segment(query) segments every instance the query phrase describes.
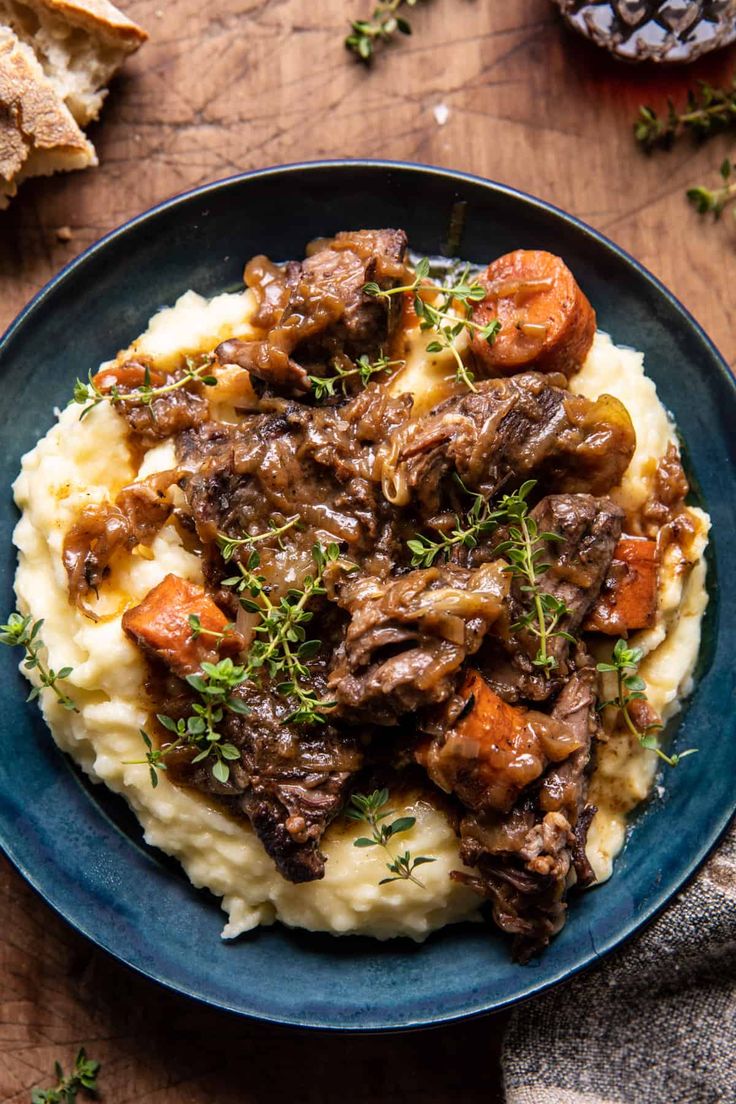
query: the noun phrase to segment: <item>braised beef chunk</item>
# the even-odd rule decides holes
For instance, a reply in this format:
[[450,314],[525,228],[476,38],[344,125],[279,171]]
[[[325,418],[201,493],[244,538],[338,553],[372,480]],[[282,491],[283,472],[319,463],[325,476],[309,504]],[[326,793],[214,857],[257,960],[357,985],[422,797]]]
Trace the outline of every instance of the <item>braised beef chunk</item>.
[[237,426],[207,426],[195,434],[184,435],[178,446],[182,465],[193,470],[183,486],[201,538],[212,542],[218,532],[237,537],[262,531],[272,516],[291,517],[298,514],[301,528],[290,534],[290,543],[301,533],[304,544],[310,548],[319,533],[347,544],[349,556],[389,541],[386,531],[392,511],[382,495],[376,475],[377,454],[386,437],[406,420],[411,404],[409,397],[393,398],[381,389],[368,389],[343,406],[314,409],[292,402],[272,399],[268,412],[245,417]]
[[285,878],[293,882],[310,881],[324,877],[325,859],[319,849],[319,843],[328,825],[342,808],[356,771],[361,767],[363,757],[356,734],[326,724],[316,729],[300,729],[283,723],[284,708],[278,709],[271,694],[250,692],[246,699],[252,711],[248,717],[229,716],[226,725],[227,738],[241,750],[242,759],[234,773],[234,785],[239,791],[233,801],[248,817],[263,844]]
[[132,396],[147,387],[156,390],[170,385],[183,378],[186,372],[186,361],[174,372],[164,372],[156,367],[151,357],[141,356],[105,367],[91,381],[102,393],[123,396],[123,401],[116,402],[116,408],[126,420],[134,437],[140,446],[151,447],[160,441],[206,421],[209,413],[208,401],[203,394],[203,386],[195,381],[140,401],[134,401]]
[[131,550],[138,544],[149,545],[170,516],[172,504],[167,492],[179,476],[179,471],[171,470],[155,474],[123,488],[114,502],[86,507],[65,537],[62,558],[67,575],[70,599],[90,616],[97,619],[83,604],[90,593],[96,593],[109,572],[113,556],[120,550]]
[[[357,771],[363,764],[363,753],[358,731],[346,731],[329,724],[311,730],[291,725],[284,720],[289,711],[271,691],[250,686],[237,694],[250,710],[245,716],[226,711],[222,724],[222,738],[239,751],[240,759],[232,761],[228,781],[221,784],[212,774],[210,761],[193,762],[193,753],[179,753],[168,769],[177,782],[216,796],[230,812],[247,818],[284,878],[295,883],[323,878],[326,862],[319,845],[326,828],[343,807]],[[177,679],[164,682],[159,667],[150,686],[159,704],[171,715],[187,715],[186,685]]]
[[223,342],[216,350],[220,363],[235,363],[248,370],[252,379],[276,394],[302,395],[310,390],[309,374],[326,375],[325,367],[333,357],[357,358],[363,355],[373,357],[386,348],[398,316],[389,301],[368,295],[363,290],[366,283],[375,283],[384,290],[398,285],[405,272],[403,264],[407,241],[404,231],[392,230],[341,232],[334,239],[316,244],[314,251],[300,264],[292,261],[279,272],[266,258],[258,258],[246,268],[246,281],[253,289],[270,327],[262,339],[247,341],[234,339]]
[[510,481],[518,484],[528,477],[538,477],[543,486],[574,492],[605,493],[618,484],[634,452],[635,437],[627,411],[618,401],[605,395],[595,402],[566,391],[564,376],[527,373],[508,379],[486,380],[476,385],[476,391],[447,399],[429,414],[407,424],[395,439],[393,466],[397,474],[394,481],[402,488],[401,501],[414,500],[427,518],[439,513],[448,478],[455,472],[469,489],[490,497]]
[[466,658],[476,652],[488,628],[500,615],[506,582],[498,565],[486,565],[474,571],[450,565],[416,570],[388,582],[368,575],[348,579],[339,592],[338,603],[351,615],[343,643],[338,647],[328,684],[337,701],[340,713],[347,716],[364,716],[375,724],[390,725],[402,714],[445,701],[453,693],[460,668]]
[[[349,231],[313,243],[305,260],[276,264],[260,255],[247,263],[243,279],[256,303],[250,339],[226,339],[204,357],[224,389],[246,376],[222,365],[246,368],[252,383],[236,392],[244,407],[209,406],[205,379],[193,379],[188,359],[173,373],[145,357],[118,360],[92,381],[127,421],[136,450],[172,438],[178,467],[125,488],[113,503],[84,510],[63,545],[70,595],[79,605],[102,584],[119,553],[142,553],[169,519],[202,567],[201,583],[168,575],[123,617],[123,628],[148,663],[153,767],[164,765],[168,782],[191,787],[253,827],[284,879],[301,883],[324,877],[323,835],[353,792],[367,792],[392,770],[397,792],[417,779],[459,835],[463,867],[451,876],[481,894],[522,960],[539,951],[564,924],[569,890],[594,880],[584,847],[594,810],[586,798],[599,730],[596,668],[585,647],[586,632],[649,625],[657,592],[654,538],[682,524],[686,483],[675,452],[660,466],[655,494],[620,541],[624,512],[606,495],[619,485],[637,444],[628,412],[616,398],[575,396],[566,379],[590,347],[595,318],[585,300],[561,303],[557,329],[535,324],[519,331],[518,309],[545,311],[554,293],[547,279],[497,284],[472,309],[487,322],[502,304],[505,352],[474,342],[485,372],[509,378],[442,381],[442,401],[429,410],[400,390],[402,375],[367,374],[358,359],[409,354],[418,329],[404,285],[414,281],[402,230]],[[558,258],[534,252],[534,257],[567,285],[573,278]],[[655,719],[646,700],[630,704],[644,726]],[[623,590],[618,564],[637,561]]]
[[454,871],[452,877],[470,886],[490,901],[495,922],[503,930],[515,936],[515,954],[522,962],[541,950],[564,924],[567,891],[572,881],[584,886],[594,879],[585,852],[585,839],[594,808],[585,805],[591,754],[591,743],[598,725],[595,703],[595,671],[588,656],[581,655],[580,662],[587,664],[572,675],[553,708],[550,719],[563,723],[579,744],[563,762],[551,765],[537,794],[527,793],[505,819],[496,812],[466,816],[461,827],[461,857],[466,865],[477,868],[477,875]]

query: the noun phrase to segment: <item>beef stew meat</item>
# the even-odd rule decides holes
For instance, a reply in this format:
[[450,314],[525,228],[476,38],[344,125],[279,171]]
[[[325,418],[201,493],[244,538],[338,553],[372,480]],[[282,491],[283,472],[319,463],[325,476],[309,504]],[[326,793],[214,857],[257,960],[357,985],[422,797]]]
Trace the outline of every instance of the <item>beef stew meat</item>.
[[[306,259],[279,264],[255,256],[243,275],[255,301],[252,339],[228,339],[209,351],[212,367],[237,365],[249,373],[256,400],[227,423],[213,418],[200,377],[167,373],[141,358],[108,368],[98,384],[126,420],[137,447],[172,438],[178,467],[125,488],[112,504],[87,510],[66,537],[64,553],[71,599],[82,607],[113,573],[117,556],[151,543],[162,525],[175,521],[202,559],[204,586],[169,576],[124,618],[124,628],[146,658],[153,727],[171,780],[206,794],[236,817],[247,818],[284,878],[299,883],[325,876],[322,835],[375,770],[423,771],[458,830],[465,869],[452,875],[488,900],[496,926],[513,936],[519,958],[538,952],[564,924],[568,891],[592,881],[584,844],[592,814],[586,793],[598,735],[597,674],[585,644],[586,624],[609,624],[616,613],[623,512],[606,496],[619,484],[636,447],[631,420],[621,403],[606,395],[594,401],[572,394],[567,383],[591,344],[595,316],[567,267],[549,254],[516,253],[490,265],[476,319],[503,313],[499,347],[466,342],[464,356],[482,362],[484,380],[459,374],[428,413],[414,415],[412,395],[401,393],[400,374],[365,378],[357,363],[406,347],[406,288],[413,280],[402,230],[349,231],[311,245]],[[509,550],[520,542],[522,518],[535,577],[521,573]],[[638,563],[647,544],[646,586],[657,577],[652,542],[638,538]],[[628,617],[647,617],[640,576]],[[147,401],[135,391],[144,381],[149,388],[172,388]],[[462,528],[481,515],[484,521],[467,540]],[[314,381],[330,377],[341,385],[315,390]],[[526,330],[512,328],[521,311]]]

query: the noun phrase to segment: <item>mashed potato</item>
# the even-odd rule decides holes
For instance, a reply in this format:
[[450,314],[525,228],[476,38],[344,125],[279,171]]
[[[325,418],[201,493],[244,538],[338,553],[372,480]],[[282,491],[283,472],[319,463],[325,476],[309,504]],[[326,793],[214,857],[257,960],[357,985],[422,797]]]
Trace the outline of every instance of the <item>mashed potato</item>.
[[[20,557],[15,586],[21,611],[45,620],[44,637],[52,667],[73,666],[68,685],[80,713],[64,712],[50,691],[42,692],[42,709],[56,742],[91,776],[125,797],[141,822],[147,842],[178,858],[195,887],[205,887],[220,898],[229,919],[223,933],[227,938],[276,919],[292,926],[341,934],[357,932],[383,939],[404,934],[419,940],[435,928],[477,915],[478,896],[449,878],[450,871],[461,867],[456,836],[445,816],[418,795],[393,802],[398,813],[416,816],[416,826],[402,838],[414,854],[432,855],[437,861],[422,868],[423,889],[404,880],[378,887],[385,872],[385,855],[378,850],[352,847],[361,827],[339,818],[322,841],[328,861],[324,880],[295,886],[282,878],[249,826],[226,815],[201,795],[172,785],[164,773],[155,789],[151,786],[139,732],[148,720],[142,659],[121,628],[121,614],[171,572],[193,581],[201,580],[199,560],[184,549],[174,528],[166,525],[154,541],[152,558],[134,555],[122,558],[95,607],[101,619],[94,623],[69,604],[61,555],[64,536],[83,506],[109,500],[132,479],[173,466],[173,445],[166,443],[146,453],[139,471],[133,470],[123,421],[108,404],[100,404],[79,422],[79,407],[67,407],[49,433],[25,457],[14,490],[22,516],[14,534]],[[664,564],[657,624],[634,641],[648,652],[642,669],[653,705],[668,717],[688,691],[699,645],[701,617],[706,604],[703,557],[709,519],[699,511],[692,511],[698,531],[692,565],[671,561]],[[646,498],[654,466],[674,437],[673,426],[643,370],[642,355],[615,347],[607,337],[598,335],[585,367],[573,381],[573,389],[592,397],[608,390],[627,405],[637,430],[638,449],[616,498],[629,509]],[[599,878],[606,878],[624,838],[626,812],[646,796],[654,779],[656,757],[619,734],[601,749],[592,796],[599,809],[589,836],[589,855]],[[157,313],[145,334],[126,352],[150,353],[160,360],[207,349],[228,337],[249,334],[250,293],[217,296],[211,302],[189,291],[173,308]],[[412,387],[426,406],[433,376],[447,373],[440,357],[423,377],[414,356],[401,379],[401,389]],[[220,389],[218,416],[229,416],[233,399],[225,383]]]

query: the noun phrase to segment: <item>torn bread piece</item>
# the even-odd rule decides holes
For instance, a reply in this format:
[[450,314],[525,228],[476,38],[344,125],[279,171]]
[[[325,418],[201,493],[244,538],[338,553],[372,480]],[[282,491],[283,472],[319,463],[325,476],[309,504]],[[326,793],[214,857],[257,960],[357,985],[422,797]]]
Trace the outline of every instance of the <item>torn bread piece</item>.
[[44,74],[31,49],[19,40],[10,29],[0,26],[0,208],[6,207],[21,181],[28,177],[84,168],[98,163],[95,151]]
[[147,33],[107,0],[0,0],[0,23],[9,26],[20,40],[32,49],[46,76],[79,125],[83,126],[98,117],[107,92],[106,85],[128,55],[134,52],[147,38]]

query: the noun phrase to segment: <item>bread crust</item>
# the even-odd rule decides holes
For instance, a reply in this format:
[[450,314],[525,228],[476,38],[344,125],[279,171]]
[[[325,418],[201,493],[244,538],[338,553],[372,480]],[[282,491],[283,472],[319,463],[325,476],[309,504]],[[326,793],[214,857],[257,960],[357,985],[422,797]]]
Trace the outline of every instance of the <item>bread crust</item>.
[[14,180],[22,174],[30,154],[55,154],[55,167],[83,168],[97,163],[95,152],[28,48],[23,46],[10,29],[0,27],[0,192],[14,194]]
[[128,17],[108,0],[20,0],[28,7],[36,11],[45,11],[62,19],[68,23],[82,28],[92,35],[114,42],[118,47],[130,53],[138,49],[148,38],[147,32]]

